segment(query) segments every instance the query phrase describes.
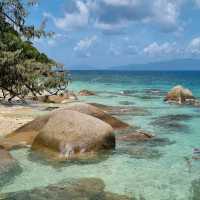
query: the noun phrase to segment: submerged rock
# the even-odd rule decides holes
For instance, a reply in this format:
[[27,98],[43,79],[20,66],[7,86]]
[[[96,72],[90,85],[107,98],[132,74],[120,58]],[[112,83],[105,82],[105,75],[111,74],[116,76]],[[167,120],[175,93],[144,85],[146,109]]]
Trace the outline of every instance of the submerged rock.
[[130,141],[126,141],[127,143],[127,145],[134,146],[138,146],[142,147],[140,146],[151,147],[161,147],[169,145],[172,145],[176,143],[175,141],[172,141],[167,138],[165,138],[153,137],[153,138],[146,140]]
[[124,90],[120,92],[121,95],[126,96],[127,96],[137,93],[137,90]]
[[129,148],[127,152],[131,158],[142,159],[158,159],[162,157],[162,153],[159,150],[151,148],[143,147],[136,147],[138,148],[134,147],[136,148]]
[[157,118],[154,118],[154,120],[151,124],[151,125],[160,127],[170,131],[184,132],[188,131],[189,127],[185,124],[182,123],[189,120],[191,120],[194,116],[183,114],[175,114],[173,115],[169,115],[161,116]]
[[134,103],[129,101],[120,101],[119,104],[124,105],[134,105]]
[[72,110],[80,112],[86,114],[90,115],[99,119],[109,124],[115,129],[121,129],[128,128],[129,126],[129,125],[117,118],[112,116],[106,112],[92,105],[84,103],[77,102],[75,103],[71,103],[65,106],[66,107],[60,110]]
[[97,94],[93,92],[88,90],[81,90],[79,93],[80,96],[95,96]]
[[130,142],[135,141],[146,141],[152,138],[153,138],[153,134],[152,136],[151,134],[140,131],[135,131],[137,132],[134,132],[126,134],[118,135],[116,138],[117,141],[132,141]]
[[151,147],[161,147],[169,145],[172,145],[176,143],[175,141],[172,141],[167,138],[161,138],[155,137],[151,139],[146,142],[145,145]]
[[49,187],[35,189],[28,191],[22,191],[14,193],[2,194],[0,197],[3,200],[14,200],[12,199],[19,200],[72,200],[135,200],[135,198],[130,198],[124,195],[120,195],[113,193],[104,191],[105,187],[104,183],[101,179],[93,178],[83,178],[81,179],[73,180],[66,183],[62,183],[48,186]]
[[112,132],[114,131],[111,126],[104,122],[98,119],[93,117],[76,111],[68,110],[60,110],[53,112],[47,116],[48,120],[39,132],[34,140],[32,146],[32,150],[34,150],[48,156],[51,159],[59,160],[74,159],[84,159],[92,156],[102,150],[107,150],[115,148],[115,137]]
[[160,89],[155,89],[157,88],[153,89],[145,89],[144,92],[149,95],[162,96],[166,93],[162,90]]
[[164,100],[165,101],[170,102],[174,102],[180,104],[195,104],[196,101],[195,98],[190,90],[179,85],[172,88],[172,89],[166,96]]
[[193,200],[199,200],[200,198],[200,179],[198,179],[193,181],[192,180],[190,191],[191,192],[190,199]]
[[14,177],[14,175],[18,174],[18,173],[20,169],[20,167],[19,167],[17,162],[11,155],[11,154],[2,147],[0,145],[0,186],[2,185]]
[[134,106],[111,106],[95,103],[89,103],[92,105],[101,109],[109,114],[114,115],[124,115],[141,116],[148,115],[150,114],[148,110],[146,110],[143,108],[138,107]]

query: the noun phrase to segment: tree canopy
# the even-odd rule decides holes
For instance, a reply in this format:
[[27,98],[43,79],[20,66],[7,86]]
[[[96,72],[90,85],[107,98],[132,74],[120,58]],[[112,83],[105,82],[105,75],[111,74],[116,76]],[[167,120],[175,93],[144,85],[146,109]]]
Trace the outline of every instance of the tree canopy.
[[[63,66],[59,65],[53,60],[48,58],[44,53],[40,53],[33,45],[30,40],[36,37],[48,36],[52,33],[46,33],[44,30],[44,23],[38,30],[33,25],[29,26],[26,25],[26,19],[27,15],[26,11],[25,6],[20,0],[0,0],[0,88],[2,91],[4,98],[9,97],[9,100],[17,96],[22,99],[29,94],[36,96],[45,90],[51,92],[57,92],[64,89],[67,85],[68,81],[66,72],[63,70]],[[35,2],[35,0],[27,1],[27,5],[33,5]]]

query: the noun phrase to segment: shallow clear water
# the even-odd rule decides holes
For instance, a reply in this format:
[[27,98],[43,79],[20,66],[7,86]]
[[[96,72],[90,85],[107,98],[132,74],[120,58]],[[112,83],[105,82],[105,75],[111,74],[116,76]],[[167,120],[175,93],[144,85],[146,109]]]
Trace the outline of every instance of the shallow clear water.
[[[12,182],[4,186],[1,190],[1,193],[32,189],[36,187],[45,186],[53,183],[57,183],[65,179],[80,177],[97,177],[102,179],[106,185],[106,190],[121,194],[125,194],[129,196],[142,197],[147,200],[180,200],[195,199],[192,195],[191,182],[200,179],[200,161],[195,160],[188,162],[192,157],[192,148],[200,148],[200,108],[173,105],[169,105],[163,102],[164,94],[175,85],[180,84],[191,89],[196,97],[200,97],[200,72],[100,72],[96,71],[90,72],[86,71],[82,72],[71,72],[74,80],[70,86],[70,90],[78,91],[82,89],[92,90],[97,92],[97,96],[89,97],[82,97],[83,101],[101,103],[109,105],[133,105],[148,111],[145,115],[133,115],[119,116],[125,121],[133,125],[139,126],[143,130],[151,132],[161,139],[150,143],[128,144],[118,143],[115,152],[100,162],[84,164],[70,164],[66,163],[61,166],[54,166],[45,164],[30,158],[30,153],[26,150],[16,150],[12,152],[13,156],[18,160],[23,170],[21,174],[14,178]],[[120,91],[126,91],[127,95],[121,95]]]

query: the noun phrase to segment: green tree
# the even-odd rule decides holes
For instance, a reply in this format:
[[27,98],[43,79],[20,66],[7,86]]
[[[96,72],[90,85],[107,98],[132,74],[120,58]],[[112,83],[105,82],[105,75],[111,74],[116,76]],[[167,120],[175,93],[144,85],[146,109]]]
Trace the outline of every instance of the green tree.
[[[16,96],[22,99],[27,95],[31,94],[35,96],[42,93],[45,90],[51,92],[56,93],[61,90],[65,89],[68,83],[68,79],[67,72],[63,71],[63,66],[58,64],[53,60],[48,58],[45,54],[41,53],[34,47],[30,41],[37,36],[39,38],[43,36],[46,37],[51,35],[53,33],[46,33],[44,30],[44,21],[39,29],[37,29],[33,26],[27,26],[25,20],[27,16],[25,7],[20,0],[0,0],[0,88],[2,91],[4,98],[9,97],[8,100],[12,100]],[[35,0],[27,2],[27,5],[31,5],[35,3]]]

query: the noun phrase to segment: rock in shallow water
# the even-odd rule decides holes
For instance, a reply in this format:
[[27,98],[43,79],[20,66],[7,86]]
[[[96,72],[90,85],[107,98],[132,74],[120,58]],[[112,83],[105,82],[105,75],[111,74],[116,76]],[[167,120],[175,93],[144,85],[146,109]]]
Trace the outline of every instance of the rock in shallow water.
[[135,131],[137,132],[127,133],[129,134],[124,134],[117,136],[116,140],[119,141],[146,141],[152,138],[153,138],[153,134],[152,136],[151,134],[139,131]]
[[129,125],[117,118],[112,116],[104,111],[92,105],[86,103],[82,103],[79,102],[75,103],[71,103],[65,106],[66,107],[59,110],[72,110],[89,115],[90,115],[99,119],[109,124],[115,129],[121,129],[128,128],[129,126]]
[[134,102],[126,101],[120,101],[119,104],[122,105],[134,105],[135,103]]
[[54,112],[50,114],[47,122],[39,132],[34,141],[32,145],[32,150],[36,150],[42,154],[46,154],[50,158],[58,160],[73,159],[84,159],[93,155],[93,154],[102,150],[106,150],[115,148],[115,138],[112,127],[104,122],[98,119],[93,117],[76,111],[68,110],[59,110]]
[[142,159],[158,159],[162,157],[162,153],[159,150],[151,148],[141,147],[137,147],[139,148],[132,148],[128,149],[127,153],[128,153],[131,158]]
[[[51,117],[60,113],[64,112],[66,113],[72,111],[78,111],[80,114],[80,119],[82,116],[82,121],[80,122],[81,124],[76,123],[76,126],[79,127],[85,126],[85,120],[87,123],[87,116],[91,114],[91,118],[95,119],[99,122],[105,121],[116,129],[127,128],[128,126],[129,125],[116,118],[93,106],[85,103],[72,103],[67,105],[66,104],[65,108],[57,109],[53,111],[48,115],[39,117],[23,126],[7,136],[7,137],[0,142],[0,144],[4,146],[7,149],[12,149],[31,146],[35,138],[42,129],[44,127]],[[94,130],[96,130],[92,122],[89,126],[93,126]],[[62,120],[69,120],[65,117],[64,116]],[[83,115],[83,114],[87,114],[88,115]],[[76,121],[76,119],[73,120]],[[78,118],[78,113],[77,116]]]
[[87,156],[91,156],[96,153],[102,150],[106,150],[115,148],[115,138],[112,127],[108,124],[99,119],[76,111],[59,109],[59,110],[54,111],[47,115],[39,117],[25,125],[11,134],[6,138],[1,141],[0,144],[9,149],[32,146],[32,149],[42,153],[42,154],[47,155],[51,158],[62,160],[65,159],[77,159],[81,157],[87,158]]
[[75,93],[69,91],[56,95],[47,95],[30,98],[33,100],[34,100],[45,103],[63,103],[72,101],[77,100],[78,100],[78,99]]
[[92,105],[99,108],[100,109],[106,112],[111,115],[124,115],[141,116],[148,115],[150,114],[149,111],[143,108],[134,106],[111,106],[95,103],[89,103]]
[[73,180],[66,183],[62,183],[54,185],[51,185],[47,187],[43,188],[34,189],[30,191],[25,191],[13,193],[3,194],[0,197],[0,199],[9,200],[135,200],[135,198],[130,198],[126,196],[122,195],[114,194],[116,193],[107,192],[104,190],[105,188],[104,182],[100,179],[94,178],[83,178],[81,179]]
[[174,103],[183,104],[189,104],[193,105],[197,103],[195,99],[195,98],[190,90],[180,85],[177,85],[179,86],[175,86],[170,92],[169,91],[164,100],[165,101]]
[[192,181],[190,191],[191,193],[190,200],[199,200],[200,198],[200,179],[199,179]]
[[88,90],[81,90],[79,93],[80,96],[95,96],[97,94],[93,92]]

